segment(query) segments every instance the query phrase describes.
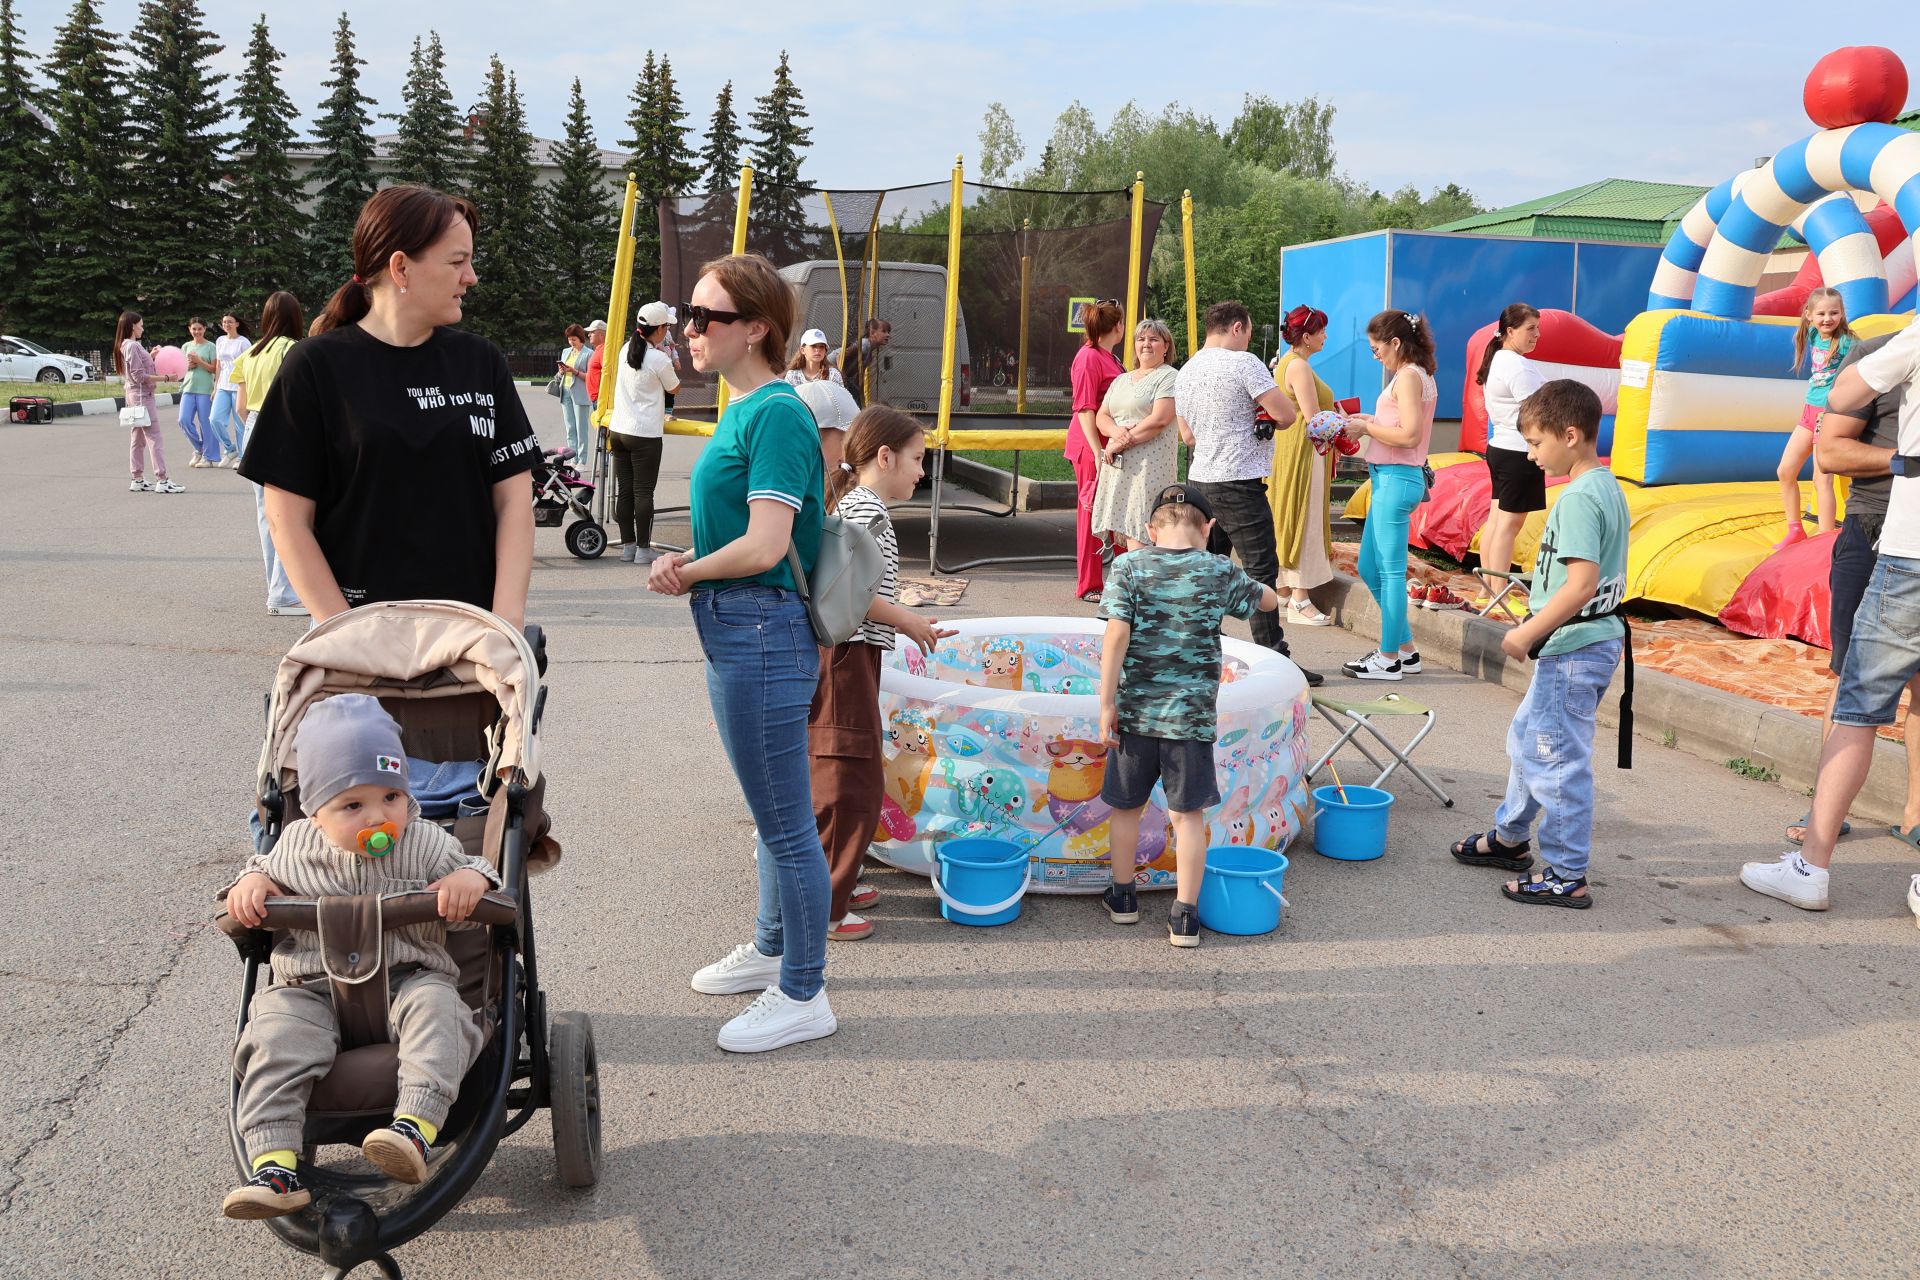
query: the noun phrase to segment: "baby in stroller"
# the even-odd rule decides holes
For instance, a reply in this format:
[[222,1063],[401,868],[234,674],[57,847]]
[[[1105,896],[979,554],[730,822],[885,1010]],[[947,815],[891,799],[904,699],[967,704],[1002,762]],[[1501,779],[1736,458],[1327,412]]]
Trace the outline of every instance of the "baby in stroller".
[[[367,974],[388,984],[390,1032],[398,1048],[399,1092],[392,1123],[368,1133],[360,1147],[368,1160],[391,1178],[415,1186],[423,1181],[438,1133],[486,1036],[456,985],[460,972],[445,944],[446,927],[464,921],[500,878],[486,859],[467,855],[454,835],[432,822],[419,820],[398,725],[373,696],[340,693],[316,704],[304,716],[293,739],[305,818],[289,824],[270,852],[253,856],[225,891],[228,912],[244,926],[260,926],[270,897],[313,898],[426,889],[437,893],[440,920],[396,929],[387,937],[384,972]],[[222,1211],[230,1218],[252,1220],[295,1213],[313,1198],[296,1167],[309,1093],[333,1065],[341,1037],[319,935],[321,931],[287,930],[271,953],[274,984],[258,994],[237,1049],[238,1089],[235,1120],[253,1175],[226,1196]]]

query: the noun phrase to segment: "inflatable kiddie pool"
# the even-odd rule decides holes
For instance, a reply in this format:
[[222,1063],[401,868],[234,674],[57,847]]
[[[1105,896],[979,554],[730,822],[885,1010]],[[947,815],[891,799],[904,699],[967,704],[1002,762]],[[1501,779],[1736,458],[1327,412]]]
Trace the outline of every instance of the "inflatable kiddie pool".
[[[1029,843],[1067,818],[1066,825],[1031,849],[1031,892],[1096,893],[1110,884],[1108,808],[1099,798],[1107,752],[1099,740],[1099,646],[1105,624],[1086,617],[965,619],[929,659],[903,636],[883,667],[880,698],[885,742],[886,797],[872,855],[899,869],[930,875],[937,845],[962,836],[991,836]],[[1223,676],[1215,757],[1223,802],[1210,815],[1209,845],[1238,844],[1284,850],[1309,812],[1305,780],[1309,697],[1303,676],[1290,659],[1262,647],[1223,636]],[[1142,888],[1174,887],[1174,856],[1163,793],[1157,786],[1142,823],[1136,882]]]

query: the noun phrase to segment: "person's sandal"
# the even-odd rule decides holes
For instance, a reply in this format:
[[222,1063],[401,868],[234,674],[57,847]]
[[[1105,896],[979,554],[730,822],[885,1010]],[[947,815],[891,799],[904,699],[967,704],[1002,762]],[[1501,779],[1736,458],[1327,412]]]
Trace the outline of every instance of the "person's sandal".
[[1543,867],[1525,880],[1505,883],[1501,887],[1501,893],[1508,899],[1528,905],[1541,905],[1577,909],[1588,909],[1593,905],[1585,877],[1565,878],[1550,867]]
[[[1785,837],[1791,844],[1802,845],[1810,825],[1811,815],[1810,811],[1788,826]],[[1851,834],[1852,829],[1850,821],[1843,820],[1840,832],[1841,838]],[[1889,828],[1896,835],[1900,834],[1897,829]],[[1797,836],[1791,834],[1797,829],[1801,834]]]
[[[1476,833],[1453,844],[1449,849],[1453,858],[1465,865],[1497,867],[1508,871],[1525,872],[1533,866],[1533,860],[1530,854],[1530,840],[1511,845],[1499,840],[1495,831],[1489,830],[1482,833]],[[1486,847],[1485,853],[1480,848],[1483,841]]]

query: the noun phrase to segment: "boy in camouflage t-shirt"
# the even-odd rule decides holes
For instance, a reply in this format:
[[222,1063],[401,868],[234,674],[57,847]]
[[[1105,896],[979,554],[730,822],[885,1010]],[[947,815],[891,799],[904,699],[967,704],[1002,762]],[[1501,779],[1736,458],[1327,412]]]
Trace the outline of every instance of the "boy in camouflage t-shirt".
[[1131,925],[1140,919],[1134,879],[1141,814],[1157,781],[1163,784],[1175,836],[1177,889],[1169,917],[1169,942],[1182,948],[1199,945],[1197,898],[1205,868],[1206,810],[1220,802],[1213,757],[1221,660],[1220,627],[1226,614],[1242,618],[1279,608],[1278,594],[1207,548],[1213,513],[1197,491],[1175,484],[1159,493],[1149,519],[1150,545],[1114,561],[1101,604],[1109,620],[1102,645],[1101,730],[1110,750],[1100,798],[1110,807],[1112,885],[1102,899],[1114,922]]

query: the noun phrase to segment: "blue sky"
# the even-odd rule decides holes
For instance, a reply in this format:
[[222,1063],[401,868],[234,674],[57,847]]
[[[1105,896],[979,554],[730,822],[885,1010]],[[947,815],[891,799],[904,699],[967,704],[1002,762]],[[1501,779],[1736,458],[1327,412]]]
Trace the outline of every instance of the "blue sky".
[[[1799,101],[1804,75],[1821,53],[1844,44],[1888,44],[1908,59],[1920,104],[1920,5],[1874,0],[1822,6],[1779,3],[1554,4],[1217,0],[1203,4],[1072,4],[871,0],[853,6],[695,3],[529,5],[520,0],[443,3],[206,4],[228,41],[222,67],[237,69],[252,18],[264,7],[294,100],[309,112],[320,98],[337,12],[349,12],[365,59],[365,84],[384,110],[395,110],[413,35],[437,28],[449,50],[451,81],[462,106],[479,98],[487,55],[497,51],[518,75],[536,133],[558,135],[571,79],[580,77],[603,145],[623,136],[627,94],[648,48],[671,56],[694,125],[703,125],[722,81],[734,80],[737,101],[764,93],[781,49],[788,50],[815,129],[807,176],[828,188],[900,185],[943,178],[956,151],[975,164],[981,116],[990,100],[1006,103],[1035,157],[1060,109],[1077,98],[1103,123],[1130,98],[1151,112],[1174,100],[1227,124],[1248,91],[1284,99],[1314,94],[1336,103],[1335,138],[1341,169],[1380,188],[1460,182],[1488,205],[1505,204],[1607,176],[1711,184],[1810,130]],[[69,6],[61,0],[16,0],[30,48],[43,55]],[[104,0],[108,23],[131,26],[135,0]]]

